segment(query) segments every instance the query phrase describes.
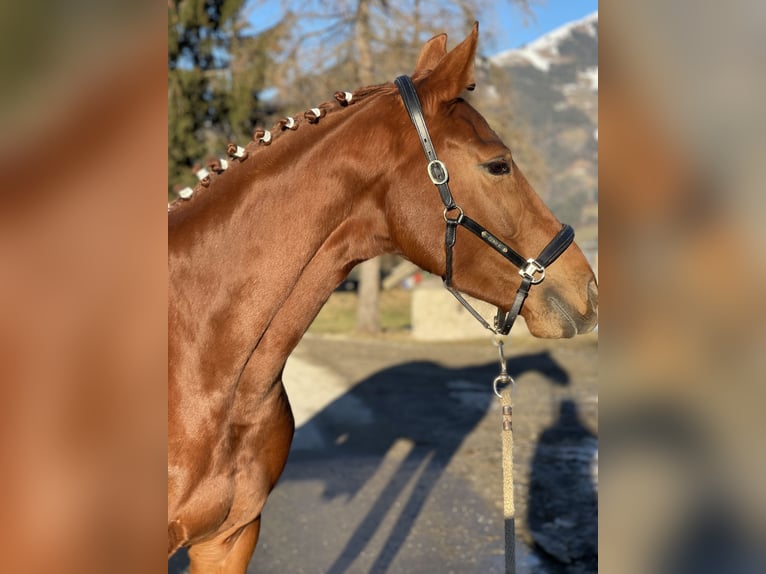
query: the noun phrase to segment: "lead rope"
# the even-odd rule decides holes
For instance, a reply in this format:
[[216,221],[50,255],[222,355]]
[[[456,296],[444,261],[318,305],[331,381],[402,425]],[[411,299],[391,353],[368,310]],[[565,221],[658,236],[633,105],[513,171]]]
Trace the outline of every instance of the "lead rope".
[[500,365],[500,374],[493,380],[493,391],[501,400],[502,426],[501,434],[502,450],[503,509],[504,520],[505,562],[505,574],[515,574],[515,513],[513,475],[513,444],[512,421],[512,390],[514,381],[507,371],[503,340],[499,337],[495,337],[494,342],[498,349]]

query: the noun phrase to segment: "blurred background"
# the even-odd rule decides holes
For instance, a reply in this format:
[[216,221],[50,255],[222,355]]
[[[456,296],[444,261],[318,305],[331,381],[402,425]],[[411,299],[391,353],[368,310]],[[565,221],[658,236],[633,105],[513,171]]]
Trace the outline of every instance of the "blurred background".
[[766,430],[760,409],[764,396],[764,293],[763,160],[766,151],[765,76],[755,71],[763,67],[764,6],[754,2],[601,2],[600,168],[601,264],[600,444],[603,479],[600,491],[600,564],[607,572],[764,572],[765,499],[762,488],[766,466],[760,440]]

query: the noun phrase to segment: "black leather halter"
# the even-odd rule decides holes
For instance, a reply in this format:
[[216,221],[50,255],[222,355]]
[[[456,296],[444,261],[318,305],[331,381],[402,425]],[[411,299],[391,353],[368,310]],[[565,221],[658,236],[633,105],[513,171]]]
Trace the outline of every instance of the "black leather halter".
[[[536,258],[526,259],[519,254],[482,226],[467,216],[455,202],[448,184],[449,176],[446,166],[438,159],[426,125],[421,104],[410,76],[403,75],[396,78],[395,82],[412,122],[415,127],[428,162],[427,171],[431,180],[437,188],[444,206],[443,216],[446,224],[445,242],[446,260],[446,268],[443,280],[446,288],[484,327],[496,334],[505,335],[509,333],[529,292],[531,285],[541,283],[545,277],[545,268],[558,258],[574,240],[574,232],[571,226],[564,224],[561,229]],[[452,285],[452,257],[458,224],[465,227],[518,268],[522,280],[511,308],[507,313],[498,308],[493,327],[484,319]],[[457,212],[455,216],[450,216],[450,212]]]

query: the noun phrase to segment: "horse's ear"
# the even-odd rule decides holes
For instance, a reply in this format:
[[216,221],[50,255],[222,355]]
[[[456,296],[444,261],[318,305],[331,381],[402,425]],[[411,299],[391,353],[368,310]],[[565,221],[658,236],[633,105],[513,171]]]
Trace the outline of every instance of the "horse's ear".
[[474,73],[474,63],[478,40],[478,22],[475,22],[471,32],[466,39],[443,57],[423,83],[423,90],[429,100],[433,102],[442,102],[451,100],[457,97],[466,89],[472,90],[475,86]]
[[447,34],[442,33],[433,37],[425,43],[419,56],[413,75],[415,76],[432,71],[444,57],[447,53],[446,47],[447,41]]

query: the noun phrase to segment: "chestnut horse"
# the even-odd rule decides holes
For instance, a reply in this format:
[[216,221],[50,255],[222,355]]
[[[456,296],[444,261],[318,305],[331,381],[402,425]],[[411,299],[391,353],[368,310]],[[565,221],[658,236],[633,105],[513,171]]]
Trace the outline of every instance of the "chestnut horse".
[[[445,275],[443,204],[429,179],[422,148],[397,88],[391,83],[336,95],[336,100],[307,112],[301,120],[285,118],[270,132],[259,131],[245,149],[235,147],[230,167],[215,166],[216,174],[200,173],[203,182],[188,201],[180,201],[169,208],[168,378],[168,555],[187,545],[193,573],[244,573],[257,541],[262,507],[285,466],[295,425],[281,377],[286,359],[332,292],[358,262],[386,253],[397,253],[433,274]],[[435,149],[449,170],[449,181],[463,211],[493,230],[494,240],[529,256],[539,253],[563,227],[538,198],[513,161],[511,153],[476,110],[458,96],[472,86],[478,24],[471,34],[449,53],[444,34],[434,37],[423,47],[412,78]],[[594,275],[579,248],[572,243],[548,270],[545,283],[532,289],[521,312],[532,334],[541,337],[567,337],[591,330],[596,323],[597,289]],[[521,280],[517,269],[475,235],[461,231],[453,250],[452,286],[507,311]]]

